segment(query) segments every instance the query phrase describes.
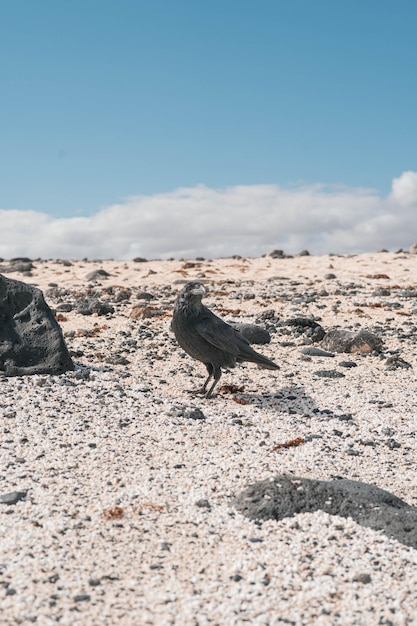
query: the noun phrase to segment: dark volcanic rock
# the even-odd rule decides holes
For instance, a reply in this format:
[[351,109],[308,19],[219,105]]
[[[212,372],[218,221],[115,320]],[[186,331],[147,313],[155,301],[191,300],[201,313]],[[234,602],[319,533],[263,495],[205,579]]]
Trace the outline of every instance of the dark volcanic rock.
[[285,258],[286,256],[283,250],[276,249],[269,253],[269,255],[273,258]]
[[232,322],[230,325],[234,327],[237,330],[247,339],[252,343],[257,344],[266,344],[271,341],[271,337],[269,332],[265,329],[253,324],[243,323],[238,323]]
[[417,548],[417,507],[411,506],[391,493],[366,483],[345,479],[325,481],[294,477],[284,475],[253,484],[236,496],[232,504],[245,516],[255,520],[265,520],[270,519],[279,520],[296,514],[321,510],[333,515],[350,517],[360,525],[381,531],[406,545]]
[[412,368],[412,365],[408,362],[403,359],[399,356],[395,355],[395,356],[390,357],[386,360],[385,364],[388,370],[394,370],[400,368],[408,369]]
[[286,320],[283,324],[289,326],[294,327],[294,332],[297,336],[304,335],[313,342],[317,342],[322,340],[326,334],[325,331],[320,324],[313,319],[305,317],[294,317]]
[[341,353],[364,354],[368,354],[374,351],[380,351],[383,347],[383,341],[378,336],[368,331],[362,330],[357,333],[344,330],[337,329],[327,332],[322,342],[322,348],[331,351]]
[[23,282],[6,278],[0,274],[0,370],[3,370],[6,376],[13,376],[37,374],[59,374],[69,370],[73,370],[74,366],[70,356],[60,327],[56,321],[40,290]]

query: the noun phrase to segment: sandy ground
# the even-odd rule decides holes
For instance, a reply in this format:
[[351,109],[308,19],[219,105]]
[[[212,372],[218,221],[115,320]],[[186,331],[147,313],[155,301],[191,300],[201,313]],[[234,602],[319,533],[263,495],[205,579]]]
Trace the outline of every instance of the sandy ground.
[[[0,624],[19,624],[100,626],[135,625],[330,625],[417,624],[417,551],[384,534],[358,525],[354,521],[320,512],[259,524],[246,519],[231,507],[231,497],[252,482],[283,473],[326,480],[340,476],[372,483],[417,506],[417,357],[417,255],[382,253],[342,256],[142,262],[72,261],[69,266],[55,260],[34,261],[32,276],[6,275],[39,286],[57,315],[77,369],[64,375],[0,378],[1,494],[26,490],[26,498],[13,505],[0,504]],[[270,328],[271,343],[256,348],[281,366],[277,373],[246,364],[224,373],[220,384],[240,386],[242,391],[225,388],[209,401],[189,393],[205,379],[205,368],[182,353],[169,329],[173,303],[183,281],[197,278],[206,281],[209,292],[205,302],[226,320],[261,324]],[[290,318],[313,316],[325,329],[370,330],[385,340],[383,354],[306,357],[301,351],[309,341],[284,323]],[[115,313],[85,316],[76,310],[83,297],[110,303]],[[399,356],[412,367],[387,368],[387,357]],[[277,445],[301,436],[306,441],[301,446],[276,449]],[[91,282],[86,275],[99,268],[110,274]],[[326,378],[316,372],[330,369],[345,374],[340,378]],[[205,419],[191,419],[188,409],[200,408]]]

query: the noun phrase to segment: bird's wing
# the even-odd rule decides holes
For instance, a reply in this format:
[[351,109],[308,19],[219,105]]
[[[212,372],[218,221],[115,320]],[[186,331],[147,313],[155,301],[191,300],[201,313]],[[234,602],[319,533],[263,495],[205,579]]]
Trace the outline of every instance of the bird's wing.
[[207,341],[219,349],[223,350],[236,356],[240,354],[242,348],[251,343],[240,333],[208,310],[196,325],[197,332]]

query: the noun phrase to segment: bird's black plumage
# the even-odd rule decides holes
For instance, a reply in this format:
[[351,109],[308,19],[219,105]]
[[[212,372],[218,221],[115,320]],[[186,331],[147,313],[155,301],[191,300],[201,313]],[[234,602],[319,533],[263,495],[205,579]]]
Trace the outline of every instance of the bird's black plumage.
[[[202,298],[207,292],[201,283],[194,281],[186,284],[178,296],[175,304],[171,327],[181,348],[193,358],[205,364],[208,372],[208,376],[201,391],[209,398],[221,376],[221,368],[235,367],[236,363],[246,361],[256,363],[267,369],[280,369],[275,363],[252,349],[248,340],[238,331],[225,322],[202,304]],[[213,376],[214,380],[211,387],[206,391],[208,383]]]

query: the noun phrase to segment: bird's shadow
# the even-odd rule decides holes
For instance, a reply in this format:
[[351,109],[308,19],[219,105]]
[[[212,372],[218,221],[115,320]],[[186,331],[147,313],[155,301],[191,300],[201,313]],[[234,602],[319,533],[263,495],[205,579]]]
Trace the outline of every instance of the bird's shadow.
[[247,392],[244,387],[229,385],[221,386],[216,397],[231,398],[235,403],[243,405],[251,405],[263,408],[273,409],[279,412],[283,412],[308,415],[319,411],[315,401],[305,390],[304,385],[294,384],[261,394]]

